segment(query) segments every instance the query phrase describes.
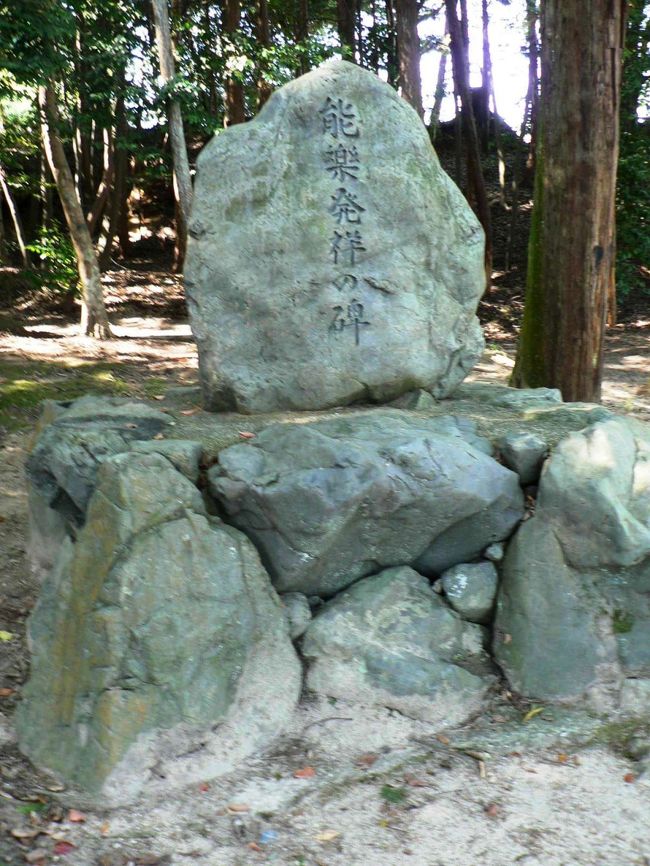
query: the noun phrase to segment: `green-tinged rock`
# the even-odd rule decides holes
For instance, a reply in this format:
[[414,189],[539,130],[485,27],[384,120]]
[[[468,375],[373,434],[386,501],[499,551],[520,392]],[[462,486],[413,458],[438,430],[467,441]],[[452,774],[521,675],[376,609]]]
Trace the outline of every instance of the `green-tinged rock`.
[[484,288],[483,231],[465,199],[440,166],[424,126],[410,106],[390,86],[362,67],[335,59],[277,90],[254,120],[222,130],[203,150],[198,161],[185,271],[190,322],[198,345],[200,374],[206,408],[255,413],[280,409],[311,410],[362,402],[384,402],[417,388],[432,389],[436,398],[448,394],[464,378],[481,355],[484,340],[475,313]]
[[498,574],[493,562],[484,562],[459,564],[445,571],[441,576],[441,581],[445,596],[450,605],[466,620],[477,623],[486,623],[490,621],[496,597],[498,582]]
[[343,417],[310,424],[278,424],[267,428],[249,442],[220,451],[219,463],[208,471],[209,488],[231,521],[255,542],[278,590],[329,597],[361,577],[385,567],[416,562],[421,570],[434,571],[471,559],[492,542],[507,537],[523,515],[523,498],[517,477],[475,446],[476,434],[452,418],[422,419],[397,410],[380,410],[364,415]]
[[206,515],[199,491],[160,455],[124,454],[105,460],[99,469],[85,524],[75,545],[67,539],[28,625],[33,666],[17,716],[20,747],[37,765],[47,768],[97,802],[126,803],[165,784],[167,789],[228,770],[240,758],[269,741],[284,725],[297,702],[301,678],[300,665],[291,644],[281,606],[252,546],[242,534]]
[[484,382],[465,382],[453,391],[453,399],[480,401],[496,407],[510,408],[521,410],[542,405],[562,403],[561,391],[554,388],[543,388],[521,389]]
[[496,622],[495,655],[516,690],[541,699],[577,700],[590,694],[596,706],[616,706],[626,677],[650,678],[650,431],[647,426],[631,419],[615,418],[598,423],[561,441],[542,472],[535,516],[519,529],[504,561]]
[[155,440],[131,442],[131,450],[140,453],[156,453],[165,457],[184,475],[193,483],[197,482],[199,475],[199,466],[202,453],[202,444],[193,440],[173,439]]
[[307,684],[314,691],[337,698],[392,707],[407,715],[436,723],[450,724],[460,722],[479,708],[481,700],[492,680],[483,644],[484,634],[480,626],[464,622],[432,590],[427,579],[407,567],[389,569],[360,581],[326,604],[316,615],[303,636],[302,651],[309,664]]

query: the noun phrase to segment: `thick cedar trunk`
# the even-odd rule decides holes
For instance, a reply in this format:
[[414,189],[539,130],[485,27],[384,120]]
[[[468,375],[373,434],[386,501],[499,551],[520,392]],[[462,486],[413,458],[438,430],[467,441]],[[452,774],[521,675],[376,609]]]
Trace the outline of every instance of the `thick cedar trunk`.
[[[246,121],[244,91],[243,84],[232,75],[226,79],[225,90],[225,112],[224,123],[226,127]],[[241,8],[240,0],[223,0],[223,32],[228,36],[235,36],[240,28]]]
[[49,83],[39,89],[39,102],[43,140],[51,171],[55,181],[76,255],[82,291],[82,313],[81,324],[83,333],[105,339],[112,336],[104,303],[99,268],[92,241],[61,140],[58,135],[59,119],[55,89],[53,84]]
[[337,28],[341,47],[341,51],[343,58],[355,63],[356,33],[356,5],[355,0],[337,0]]
[[26,247],[26,241],[22,223],[18,209],[7,182],[4,168],[0,163],[0,191],[4,197],[6,203],[11,217],[17,242],[23,262],[24,267],[27,269],[31,267],[31,261],[29,253]]
[[[173,176],[175,197],[178,204],[177,234],[178,256],[178,267],[182,266],[187,240],[187,229],[192,198],[192,185],[186,146],[180,103],[171,97],[168,101],[168,122],[173,164]],[[165,85],[174,77],[175,71],[168,11],[167,0],[152,0],[156,40],[158,49],[161,79]]]
[[468,197],[485,232],[485,253],[486,287],[490,284],[492,265],[492,246],[490,210],[481,166],[479,142],[474,118],[469,80],[469,66],[464,33],[466,22],[462,27],[457,14],[456,0],[445,0],[450,38],[454,84],[462,106],[462,126],[464,135],[467,159],[467,175]]
[[402,95],[411,105],[422,119],[423,113],[420,67],[420,49],[418,31],[418,0],[395,0],[395,8],[397,28],[397,42],[400,84]]
[[[257,0],[255,27],[257,40],[260,46],[267,49],[271,46],[268,0]],[[257,78],[257,109],[261,109],[272,93],[272,86],[265,76],[265,62],[261,61],[258,65]]]
[[614,282],[615,244],[615,186],[618,151],[618,122],[621,61],[626,5],[624,0],[546,0],[542,10],[542,77],[535,202],[530,241],[526,305],[513,381],[519,387],[547,386],[560,388],[565,401],[596,401],[600,398],[605,320]]

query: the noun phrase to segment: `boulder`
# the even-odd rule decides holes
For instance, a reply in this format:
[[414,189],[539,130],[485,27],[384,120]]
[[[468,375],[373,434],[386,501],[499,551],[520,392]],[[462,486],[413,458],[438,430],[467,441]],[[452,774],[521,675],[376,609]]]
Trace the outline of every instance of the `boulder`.
[[515,689],[535,698],[573,701],[590,695],[616,702],[627,679],[650,678],[650,432],[647,426],[631,419],[612,418],[570,435],[557,446],[541,476],[535,516],[521,526],[508,550],[503,566],[496,621],[495,656]]
[[278,591],[330,597],[362,577],[389,566],[417,563],[418,570],[433,572],[473,558],[492,542],[507,538],[523,515],[523,496],[516,476],[474,445],[477,436],[451,418],[424,419],[388,409],[312,423],[270,425],[250,442],[224,449],[208,474],[209,489],[229,519],[254,541]]
[[519,475],[522,486],[527,486],[537,483],[549,447],[543,438],[533,433],[517,432],[508,434],[499,442],[499,451],[504,464]]
[[307,687],[314,691],[339,699],[390,707],[414,718],[445,725],[461,722],[478,709],[492,678],[483,645],[484,633],[479,626],[464,622],[432,590],[427,579],[407,567],[396,567],[363,579],[328,603],[317,613],[302,639],[302,652],[308,663]]
[[359,66],[335,59],[277,90],[254,120],[222,130],[199,154],[185,271],[189,315],[198,350],[205,407],[211,410],[234,410],[246,413],[327,408],[361,401],[386,402],[416,388],[433,390],[435,398],[450,394],[480,357],[484,342],[475,312],[485,284],[483,231],[461,193],[441,168],[421,120],[393,88]]
[[441,582],[447,601],[451,606],[462,618],[472,622],[485,624],[490,621],[495,602],[498,583],[498,574],[493,562],[483,562],[459,564],[445,571],[441,576]]
[[282,607],[252,545],[242,534],[206,514],[200,492],[161,455],[129,453],[105,459],[98,470],[86,520],[75,544],[67,538],[28,624],[33,666],[16,716],[20,748],[39,766],[50,770],[92,802],[116,805],[226,772],[250,752],[267,744],[286,724],[297,702],[301,685],[301,666],[290,640]]
[[290,639],[295,640],[303,634],[312,619],[311,609],[308,598],[304,594],[292,592],[294,593],[285,593],[281,596],[281,600],[289,626]]

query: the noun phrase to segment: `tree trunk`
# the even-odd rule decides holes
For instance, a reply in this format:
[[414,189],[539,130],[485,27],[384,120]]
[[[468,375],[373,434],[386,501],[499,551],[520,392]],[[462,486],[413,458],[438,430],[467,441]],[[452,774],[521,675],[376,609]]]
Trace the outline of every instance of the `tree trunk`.
[[343,59],[356,63],[355,55],[356,41],[356,5],[355,0],[337,0],[337,27]]
[[600,398],[607,303],[614,283],[615,245],[615,187],[618,150],[618,121],[621,63],[626,7],[626,0],[546,0],[542,10],[542,78],[535,200],[529,250],[528,279],[524,319],[512,382],[519,387],[556,386],[567,401],[596,401]]
[[113,182],[115,165],[114,156],[114,130],[105,128],[103,131],[103,156],[104,162],[102,175],[92,207],[87,217],[89,231],[93,237],[100,219],[106,207]]
[[492,243],[490,210],[481,166],[479,142],[474,118],[469,80],[469,65],[463,28],[457,14],[456,0],[445,0],[450,38],[454,83],[462,105],[462,125],[465,141],[467,160],[467,182],[470,202],[474,208],[485,233],[485,254],[486,286],[489,287],[492,269]]
[[[256,33],[257,41],[263,49],[268,49],[271,43],[270,36],[270,29],[268,0],[257,0],[255,27]],[[257,81],[257,109],[260,110],[271,95],[273,90],[272,86],[265,76],[265,68],[266,64],[263,60],[258,62]]]
[[6,202],[12,221],[17,242],[25,270],[31,268],[31,260],[29,252],[26,247],[26,241],[22,223],[19,212],[7,181],[4,167],[0,163],[0,189]]
[[388,82],[391,86],[396,87],[399,75],[399,69],[397,47],[394,6],[393,5],[393,0],[385,0],[387,24],[388,28],[386,54],[386,62],[387,78]]
[[445,94],[445,83],[448,53],[446,52],[441,52],[437,76],[436,86],[434,96],[434,101],[431,113],[429,128],[429,135],[434,142],[440,125],[440,115],[442,104]]
[[301,48],[299,55],[299,62],[298,69],[299,75],[306,74],[309,70],[309,65],[307,53],[307,44],[309,37],[309,4],[308,0],[298,0],[298,9],[297,22],[296,41],[300,44]]
[[[180,265],[184,260],[187,237],[187,230],[192,198],[192,185],[180,104],[176,99],[170,97],[168,101],[168,120],[173,166],[173,180],[175,197],[178,204],[177,237]],[[167,0],[152,0],[156,38],[158,50],[161,78],[164,84],[168,84],[174,77],[175,71],[168,11]]]
[[51,82],[39,88],[39,103],[43,139],[51,171],[55,181],[76,255],[82,292],[82,313],[81,324],[83,333],[106,340],[112,336],[104,303],[99,268],[92,241],[62,143],[58,135],[59,121],[58,108],[54,86]]
[[397,30],[397,43],[400,84],[402,95],[411,105],[422,119],[423,116],[422,94],[420,68],[420,48],[418,30],[418,13],[419,9],[417,0],[395,0],[395,7]]
[[[246,121],[244,91],[243,84],[232,75],[226,79],[225,90],[225,114],[224,123],[226,127]],[[240,27],[241,9],[240,0],[223,0],[223,31],[226,36],[233,37],[238,33]]]
[[99,244],[100,251],[99,258],[99,264],[102,271],[106,270],[110,262],[113,242],[118,232],[120,217],[120,211],[124,204],[125,195],[126,175],[128,164],[128,153],[127,146],[128,124],[126,118],[124,103],[124,95],[122,92],[116,100],[115,117],[114,169],[112,186],[111,187]]

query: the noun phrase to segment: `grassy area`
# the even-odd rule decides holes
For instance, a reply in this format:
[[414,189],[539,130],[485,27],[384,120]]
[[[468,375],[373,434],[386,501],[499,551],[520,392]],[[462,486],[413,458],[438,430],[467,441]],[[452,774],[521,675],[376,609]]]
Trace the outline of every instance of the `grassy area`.
[[78,363],[26,361],[17,362],[0,361],[0,428],[12,431],[31,426],[39,414],[41,401],[48,399],[64,401],[74,399],[88,393],[115,396],[126,396],[151,398],[163,394],[167,383],[165,379],[148,377],[143,382],[142,369],[131,365],[117,365],[113,362],[86,362]]

